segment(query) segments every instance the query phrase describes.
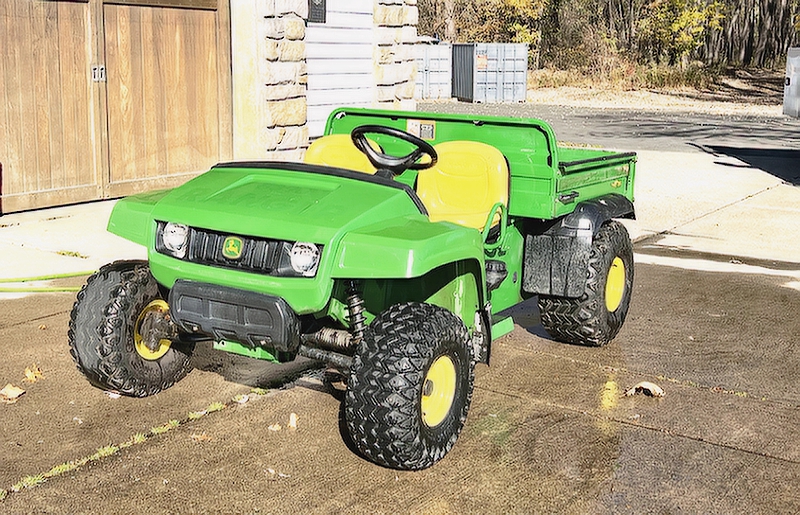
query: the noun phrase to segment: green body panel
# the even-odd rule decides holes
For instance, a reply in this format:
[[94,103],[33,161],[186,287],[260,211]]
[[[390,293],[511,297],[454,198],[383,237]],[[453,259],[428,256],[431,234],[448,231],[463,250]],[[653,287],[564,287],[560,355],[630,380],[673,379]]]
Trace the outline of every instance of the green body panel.
[[[482,262],[475,260],[463,260],[445,264],[419,277],[403,279],[372,279],[360,281],[367,323],[391,305],[408,301],[425,302],[443,307],[459,316],[470,329],[474,323],[474,314],[482,305],[482,301],[485,297],[485,288],[482,272]],[[348,281],[337,281],[332,292],[332,297],[325,315],[329,316],[345,327],[351,327],[346,305]]]
[[[542,219],[552,219],[573,211],[574,205],[566,205],[558,200],[559,194],[578,190],[578,201],[587,200],[612,192],[620,193],[633,201],[633,174],[636,157],[607,151],[583,148],[569,149],[557,147],[555,135],[549,125],[541,120],[484,116],[374,110],[351,108],[343,108],[333,112],[328,118],[325,134],[348,134],[356,125],[373,124],[393,127],[413,133],[434,144],[456,140],[479,141],[493,146],[500,150],[508,161],[510,173],[509,215]],[[370,134],[371,138],[381,145],[387,153],[406,154],[411,147],[384,136]],[[562,169],[560,163],[576,162],[619,155],[619,160],[574,166]],[[399,180],[412,185],[417,174],[423,172],[408,171]],[[626,177],[620,186],[611,186],[618,180]]]
[[618,193],[633,201],[633,189],[636,160],[629,154],[620,154],[603,150],[580,148],[572,148],[558,147],[559,156],[558,177],[556,184],[556,199],[561,195],[567,195],[574,192],[579,194],[571,204],[557,202],[551,218],[556,218],[572,212],[574,208],[574,203],[598,197],[610,193]]
[[421,214],[402,218],[392,218],[351,231],[343,237],[337,263],[332,271],[332,278],[406,278],[419,277],[438,265],[465,259],[482,260],[482,239],[479,231],[445,222],[432,223]]
[[489,298],[494,312],[499,312],[515,305],[524,300],[521,289],[524,242],[524,237],[521,232],[521,219],[510,224],[502,247],[491,253],[486,259],[502,260],[506,265],[508,275],[498,288],[489,293]]
[[119,200],[114,207],[108,223],[107,230],[112,233],[146,247],[150,245],[154,238],[153,233],[155,226],[152,216],[152,212],[157,203],[171,191],[169,190],[160,190],[136,195]]

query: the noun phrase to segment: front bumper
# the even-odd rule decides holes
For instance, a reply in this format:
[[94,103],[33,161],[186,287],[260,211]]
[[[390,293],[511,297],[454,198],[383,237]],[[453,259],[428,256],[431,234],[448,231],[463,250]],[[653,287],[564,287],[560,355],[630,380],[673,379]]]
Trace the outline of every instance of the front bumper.
[[194,334],[206,334],[216,341],[232,341],[254,348],[261,347],[281,352],[296,353],[300,343],[300,322],[297,315],[283,298],[222,286],[192,281],[177,280],[170,292],[169,297],[170,311],[173,321],[185,331]]

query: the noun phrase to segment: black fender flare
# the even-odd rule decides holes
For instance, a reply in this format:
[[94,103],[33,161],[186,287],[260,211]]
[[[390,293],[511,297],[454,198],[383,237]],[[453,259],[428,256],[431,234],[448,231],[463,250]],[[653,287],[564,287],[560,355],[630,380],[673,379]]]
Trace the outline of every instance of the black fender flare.
[[592,241],[602,225],[611,219],[620,218],[635,219],[635,210],[632,201],[620,194],[614,193],[579,203],[573,212],[561,218],[542,234],[526,234],[524,255],[523,290],[528,293],[533,294],[578,298],[583,294],[587,278],[588,264]]

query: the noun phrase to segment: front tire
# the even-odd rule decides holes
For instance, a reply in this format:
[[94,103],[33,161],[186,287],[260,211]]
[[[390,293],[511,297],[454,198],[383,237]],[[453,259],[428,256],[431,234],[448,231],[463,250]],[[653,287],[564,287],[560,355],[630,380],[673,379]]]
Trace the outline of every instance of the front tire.
[[474,362],[471,356],[467,329],[459,318],[441,307],[420,303],[405,303],[392,306],[378,316],[367,329],[354,357],[345,398],[345,417],[348,432],[358,450],[368,459],[383,466],[404,470],[424,469],[439,461],[454,445],[466,419],[471,399],[474,376]]
[[138,330],[146,312],[154,310],[165,312],[169,308],[160,295],[158,286],[145,261],[119,261],[103,267],[89,279],[78,295],[71,313],[68,336],[71,354],[80,372],[96,387],[134,397],[143,397],[155,394],[171,386],[189,372],[189,361],[194,345],[162,340],[158,348],[150,351],[144,344]]
[[578,345],[593,346],[603,346],[609,342],[617,335],[625,320],[630,303],[634,276],[633,250],[629,236],[624,226],[618,222],[612,221],[602,225],[592,243],[589,260],[587,281],[584,293],[580,298],[569,298],[540,295],[538,301],[542,324],[548,333],[557,340]]

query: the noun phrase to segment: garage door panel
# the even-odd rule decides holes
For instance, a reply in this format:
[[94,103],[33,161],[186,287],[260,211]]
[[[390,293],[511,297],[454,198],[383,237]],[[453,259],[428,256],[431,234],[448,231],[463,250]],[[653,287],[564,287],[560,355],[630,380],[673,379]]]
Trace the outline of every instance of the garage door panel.
[[104,9],[107,35],[106,56],[108,72],[109,145],[110,183],[128,182],[203,171],[220,160],[220,111],[221,93],[216,79],[218,66],[215,12],[206,10],[171,9],[134,6],[106,5]]
[[89,4],[82,2],[33,2],[29,0],[3,0],[0,4],[0,135],[0,163],[3,169],[0,184],[0,211],[7,212],[43,207],[50,198],[62,199],[62,203],[82,201],[97,195],[96,163],[92,149],[94,143],[93,120],[93,85],[90,78]]

